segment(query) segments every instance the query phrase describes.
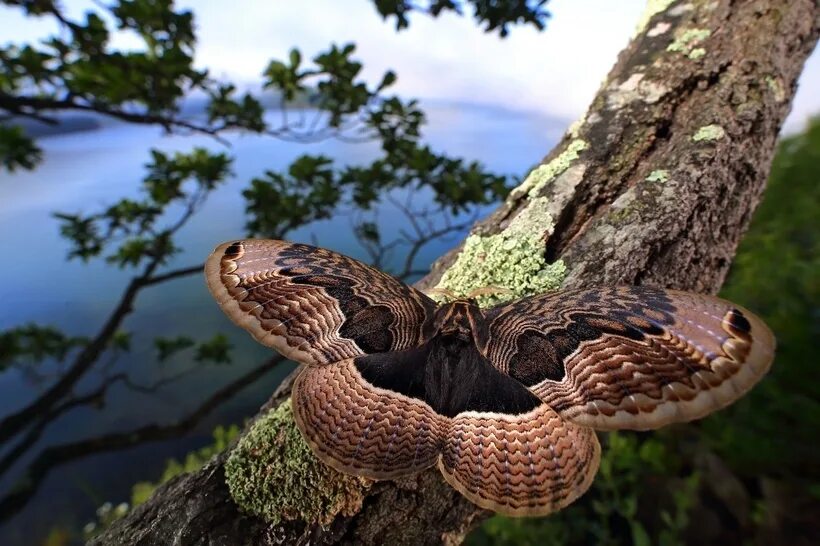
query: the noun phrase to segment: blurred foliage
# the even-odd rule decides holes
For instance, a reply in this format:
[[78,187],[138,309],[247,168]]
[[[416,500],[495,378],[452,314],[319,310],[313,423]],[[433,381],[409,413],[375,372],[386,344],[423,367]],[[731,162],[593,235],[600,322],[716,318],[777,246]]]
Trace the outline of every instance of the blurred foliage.
[[200,344],[195,353],[194,360],[198,362],[203,362],[208,361],[219,364],[225,364],[231,361],[229,353],[231,345],[226,335],[220,333],[213,336],[210,340]]
[[15,361],[24,361],[28,363],[38,363],[48,357],[62,362],[73,348],[84,346],[88,342],[87,338],[81,337],[69,336],[54,328],[35,324],[29,324],[0,332],[0,371]]
[[[766,191],[743,240],[721,295],[758,313],[774,331],[778,340],[777,355],[770,374],[740,401],[694,425],[670,428],[647,434],[621,432],[605,434],[600,471],[587,494],[564,510],[539,520],[492,517],[466,539],[468,545],[651,545],[701,544],[692,511],[696,508],[714,510],[715,491],[741,483],[746,490],[733,498],[750,498],[748,519],[753,528],[737,530],[748,544],[771,544],[766,528],[775,513],[792,511],[797,505],[807,512],[796,517],[812,520],[820,504],[820,448],[820,378],[817,371],[817,354],[820,337],[820,186],[820,117],[816,117],[801,134],[784,138],[779,144]],[[715,451],[727,466],[726,484],[706,481],[691,464],[703,452]],[[790,496],[785,502],[766,496],[773,479],[783,483]],[[811,528],[792,543],[809,543]],[[732,512],[741,506],[722,507],[717,511]],[[811,497],[807,505],[801,497]]]
[[198,209],[207,197],[229,175],[231,160],[224,154],[214,154],[202,148],[196,148],[190,153],[177,153],[170,157],[156,150],[152,150],[152,161],[146,165],[147,173],[142,185],[143,198],[136,200],[125,198],[97,213],[85,214],[56,213],[55,217],[60,221],[60,233],[71,244],[67,258],[87,261],[106,252],[104,260],[121,268],[138,266],[146,262],[162,265],[179,250],[173,242],[173,236]]
[[820,116],[813,119],[802,133],[782,139],[775,157],[768,187],[739,248],[734,264],[721,295],[751,309],[761,316],[774,332],[777,339],[776,359],[767,378],[747,396],[726,410],[711,417],[703,422],[704,436],[720,454],[745,476],[767,475],[801,481],[811,485],[816,497],[820,500],[820,449],[816,446],[820,433],[820,373],[817,366],[820,345],[820,200]]
[[131,503],[121,503],[115,506],[107,501],[96,510],[97,520],[86,524],[83,529],[84,539],[89,540],[100,533],[117,520],[123,517],[132,509],[145,502],[157,488],[174,478],[183,474],[198,470],[203,466],[214,456],[226,449],[240,433],[240,427],[233,425],[229,427],[217,426],[213,432],[213,442],[195,451],[188,453],[182,461],[173,458],[166,461],[165,468],[157,482],[138,482],[132,488]]
[[42,546],[66,546],[71,544],[72,536],[71,532],[69,530],[62,528],[53,528],[49,533],[43,542]]
[[128,503],[121,503],[116,506],[109,502],[105,502],[96,509],[96,521],[87,523],[83,528],[84,539],[89,540],[106,529],[111,525],[126,515],[129,511],[131,507]]
[[30,170],[34,168],[42,159],[42,152],[34,143],[32,139],[26,136],[22,127],[16,126],[0,125],[0,167],[12,172],[19,168]]
[[154,339],[154,344],[157,351],[157,360],[161,362],[165,361],[178,352],[191,347],[195,344],[194,340],[186,336],[176,336],[178,337],[170,338],[158,337]]
[[139,482],[132,487],[131,506],[136,507],[146,501],[157,488],[171,479],[182,474],[192,472],[199,469],[217,454],[225,450],[239,434],[240,428],[234,424],[228,427],[218,426],[213,430],[213,442],[195,451],[188,453],[183,460],[169,459],[166,463],[165,468],[157,482]]
[[544,8],[548,0],[510,0],[506,1],[490,0],[468,0],[467,2],[455,0],[434,0],[420,1],[398,0],[374,0],[377,9],[382,16],[386,18],[392,16],[396,17],[396,29],[400,30],[409,26],[408,15],[413,11],[420,11],[435,17],[450,10],[461,15],[466,4],[472,5],[476,22],[484,25],[487,32],[497,31],[501,37],[505,37],[509,34],[508,25],[513,24],[529,23],[542,31],[549,14]]

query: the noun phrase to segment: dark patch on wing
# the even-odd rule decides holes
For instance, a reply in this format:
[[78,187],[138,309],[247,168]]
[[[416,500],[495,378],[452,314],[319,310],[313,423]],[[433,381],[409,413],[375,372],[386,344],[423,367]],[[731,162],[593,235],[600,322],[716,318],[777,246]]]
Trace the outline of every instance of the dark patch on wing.
[[[371,305],[363,298],[355,294],[352,288],[354,281],[348,277],[328,273],[324,268],[301,264],[281,269],[280,274],[291,276],[293,283],[323,288],[337,302],[346,319],[339,329],[339,335],[352,340],[366,353],[376,353],[389,351],[394,341],[394,336],[388,327],[396,321],[391,310],[384,305]],[[304,274],[305,269],[311,269],[311,274]]]
[[515,336],[516,351],[509,360],[509,375],[526,386],[532,386],[545,380],[560,381],[565,377],[564,361],[577,350],[582,342],[596,340],[605,335],[615,335],[635,341],[644,341],[647,335],[659,335],[664,331],[654,320],[630,311],[619,310],[613,312],[608,316],[586,313],[572,313],[568,326],[544,332],[528,329]]
[[733,308],[727,313],[726,318],[731,328],[733,329],[734,333],[743,339],[747,340],[751,340],[751,324],[741,311],[735,308]]
[[549,339],[545,334],[532,330],[526,330],[516,338],[517,350],[510,360],[509,367],[509,375],[523,384],[528,386],[536,384],[546,379],[560,381],[565,374],[560,348],[566,351],[574,345],[569,338],[561,333],[557,333]]
[[428,345],[404,351],[400,351],[366,355],[355,359],[354,363],[357,369],[364,379],[374,386],[402,394],[416,399],[425,400],[424,374],[429,351]]
[[626,288],[627,292],[634,298],[633,302],[626,307],[632,314],[646,318],[651,318],[656,323],[660,325],[672,325],[676,321],[674,316],[677,309],[669,295],[666,291],[660,288],[648,286],[632,286]]
[[393,344],[393,333],[387,328],[394,320],[392,312],[388,307],[376,305],[364,308],[346,319],[339,330],[339,334],[343,337],[354,340],[359,347],[366,353],[375,353],[388,351]]
[[233,258],[239,256],[242,251],[242,245],[241,240],[233,243],[225,249],[224,254],[225,257]]

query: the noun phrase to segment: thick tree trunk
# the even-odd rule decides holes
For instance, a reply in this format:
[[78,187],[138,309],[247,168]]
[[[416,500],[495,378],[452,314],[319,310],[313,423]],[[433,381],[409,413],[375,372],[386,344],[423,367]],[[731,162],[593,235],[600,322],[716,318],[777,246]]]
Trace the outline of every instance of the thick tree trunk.
[[[820,10],[815,0],[677,1],[651,0],[648,19],[619,58],[583,120],[573,126],[561,143],[495,213],[475,227],[471,238],[482,243],[519,232],[525,223],[539,244],[522,247],[546,264],[560,263],[564,288],[618,283],[651,284],[714,293],[723,281],[736,247],[764,187],[778,133],[789,108],[799,74],[820,33]],[[419,544],[456,543],[485,515],[444,483],[435,469],[401,482],[379,482],[365,490],[363,499],[352,515],[337,515],[328,526],[294,519],[271,525],[259,517],[241,514],[225,483],[225,453],[197,472],[177,478],[159,489],[152,498],[96,539],[93,544]],[[457,255],[470,244],[441,258],[421,286],[436,285],[448,269],[460,267]],[[287,400],[290,382],[286,381],[262,412]]]

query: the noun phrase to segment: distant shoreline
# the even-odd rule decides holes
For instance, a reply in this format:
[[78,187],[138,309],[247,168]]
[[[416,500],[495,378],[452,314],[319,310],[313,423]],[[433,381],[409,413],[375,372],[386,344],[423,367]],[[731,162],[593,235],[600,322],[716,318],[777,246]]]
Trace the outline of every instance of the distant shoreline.
[[[25,117],[12,118],[3,124],[23,127],[27,136],[36,139],[54,137],[76,133],[100,130],[120,121],[95,113],[59,113],[55,115],[58,123],[53,125]],[[434,108],[438,107],[451,108],[458,110],[482,110],[489,113],[504,115],[529,114],[546,117],[551,117],[538,112],[529,112],[523,111],[503,105],[455,101],[443,99],[422,99],[420,101],[422,108]],[[179,113],[185,118],[196,118],[205,114],[205,102],[201,98],[185,101]],[[304,110],[312,110],[313,106],[310,100],[298,100],[290,104],[289,108],[293,111]],[[277,110],[280,106],[275,98],[267,97],[263,102],[266,113]]]
[[102,128],[103,124],[98,116],[80,115],[64,115],[58,117],[58,123],[53,125],[32,119],[28,118],[12,118],[7,124],[9,125],[22,127],[27,136],[37,139],[63,135],[80,132],[93,131]]

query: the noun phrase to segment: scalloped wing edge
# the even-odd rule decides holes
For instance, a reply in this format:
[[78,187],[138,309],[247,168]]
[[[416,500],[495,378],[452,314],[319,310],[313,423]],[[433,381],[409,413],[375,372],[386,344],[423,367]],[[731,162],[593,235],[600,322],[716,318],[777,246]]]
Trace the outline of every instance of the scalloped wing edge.
[[[636,419],[636,414],[620,408],[612,416],[601,413],[595,415],[579,410],[575,412],[561,412],[562,416],[571,422],[602,431],[623,430],[650,430],[676,423],[693,421],[702,418],[735,402],[752,389],[768,372],[773,362],[776,345],[776,339],[770,328],[755,314],[743,307],[727,300],[711,296],[713,298],[741,312],[751,325],[751,342],[748,355],[740,364],[737,372],[715,388],[700,391],[691,400],[666,401],[643,415],[641,420]],[[724,366],[725,357],[719,357],[713,364],[720,362]],[[675,390],[670,384],[664,388]],[[730,338],[726,343],[734,341]]]
[[[235,263],[229,265],[233,268],[223,272],[223,263],[227,254],[226,250],[233,245],[243,245],[246,240],[232,240],[217,246],[207,259],[204,268],[207,287],[218,304],[233,323],[249,332],[258,343],[276,350],[287,358],[302,363],[310,363],[314,361],[313,355],[288,345],[285,339],[276,335],[262,327],[259,321],[252,314],[242,310],[240,303],[230,294],[230,288],[235,288],[239,283],[239,278],[231,275],[237,268]],[[226,279],[235,284],[228,286]]]

